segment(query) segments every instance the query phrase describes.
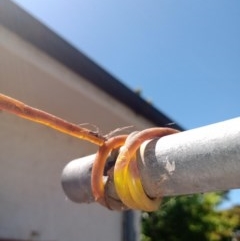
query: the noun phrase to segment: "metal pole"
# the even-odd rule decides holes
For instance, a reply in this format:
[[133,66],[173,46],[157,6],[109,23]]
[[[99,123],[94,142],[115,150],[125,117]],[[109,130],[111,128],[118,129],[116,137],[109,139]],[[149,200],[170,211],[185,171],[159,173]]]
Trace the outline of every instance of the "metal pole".
[[[180,195],[232,189],[235,188],[240,188],[240,118],[236,118],[230,120],[199,128],[145,142],[141,147],[138,153],[137,158],[142,182],[145,192],[151,197]],[[91,202],[94,200],[91,192],[90,178],[91,174],[91,167],[94,160],[94,155],[82,158],[73,161],[66,166],[63,172],[62,179],[62,185],[67,196],[72,200],[76,202]],[[113,182],[109,182],[112,186],[106,190],[112,190],[114,186]]]

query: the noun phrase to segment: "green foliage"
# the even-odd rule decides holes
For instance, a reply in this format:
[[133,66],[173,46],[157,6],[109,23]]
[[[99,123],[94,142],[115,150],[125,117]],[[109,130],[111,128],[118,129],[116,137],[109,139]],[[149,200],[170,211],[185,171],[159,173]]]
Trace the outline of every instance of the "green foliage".
[[235,214],[224,211],[218,211],[216,208],[224,197],[226,193],[207,193],[209,194],[187,196],[183,196],[165,200],[161,207],[158,211],[151,213],[142,213],[142,241],[184,241],[188,240],[201,241],[226,241],[231,240],[233,230],[237,225],[238,220]]

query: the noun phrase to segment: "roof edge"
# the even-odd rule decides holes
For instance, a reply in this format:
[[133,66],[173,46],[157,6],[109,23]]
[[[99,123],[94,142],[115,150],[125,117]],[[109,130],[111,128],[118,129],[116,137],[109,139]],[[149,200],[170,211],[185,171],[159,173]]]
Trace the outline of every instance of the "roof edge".
[[7,28],[18,35],[25,40],[63,64],[76,73],[86,79],[91,83],[131,109],[137,114],[142,116],[153,123],[158,126],[165,126],[171,123],[171,127],[175,128],[179,130],[183,130],[183,128],[157,109],[110,74],[77,49],[75,48],[66,41],[17,5],[9,0],[0,1],[0,23]]

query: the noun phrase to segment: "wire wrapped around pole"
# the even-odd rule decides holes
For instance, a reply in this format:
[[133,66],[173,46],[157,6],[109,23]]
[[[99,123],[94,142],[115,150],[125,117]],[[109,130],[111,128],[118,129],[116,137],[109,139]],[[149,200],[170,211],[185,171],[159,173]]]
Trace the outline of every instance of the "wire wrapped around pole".
[[[149,197],[154,198],[160,196],[172,196],[207,192],[225,190],[236,188],[240,188],[240,118],[236,118],[230,120],[187,131],[144,142],[137,153],[136,158],[144,191]],[[90,202],[94,201],[93,195],[91,189],[91,168],[96,156],[90,156],[75,160],[67,165],[63,172],[62,181],[66,195],[72,200],[76,202]],[[106,184],[110,189],[114,189],[114,182],[112,181]],[[106,196],[110,195],[107,191]],[[118,195],[113,198],[117,199]]]

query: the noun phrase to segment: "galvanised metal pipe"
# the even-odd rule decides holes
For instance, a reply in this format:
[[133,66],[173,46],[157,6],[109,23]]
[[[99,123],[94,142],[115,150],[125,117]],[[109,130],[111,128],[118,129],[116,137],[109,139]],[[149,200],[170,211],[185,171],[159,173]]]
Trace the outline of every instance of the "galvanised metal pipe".
[[[240,188],[240,118],[236,118],[230,120],[195,129],[149,141],[143,143],[138,153],[137,157],[142,183],[145,191],[150,197],[167,196],[173,196],[187,194],[199,193]],[[91,185],[90,181],[92,164],[94,160],[94,155],[72,161],[65,167],[62,177],[62,185],[67,196],[72,200],[76,202],[90,202],[94,201],[91,190]],[[111,190],[115,187],[112,181],[107,185],[113,185],[106,190]]]
[[149,196],[154,197],[159,195],[168,196],[198,193],[231,189],[240,188],[240,117],[230,120],[207,126],[183,132],[146,143],[140,149],[140,158],[139,162],[143,186]]

